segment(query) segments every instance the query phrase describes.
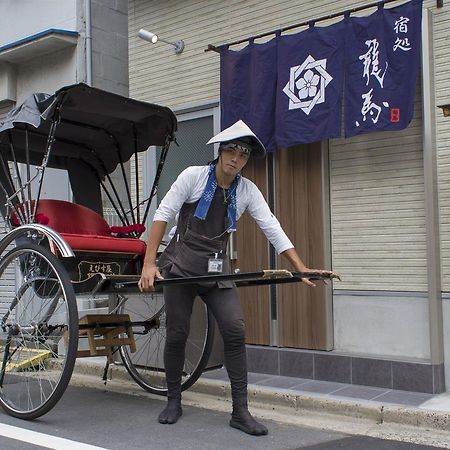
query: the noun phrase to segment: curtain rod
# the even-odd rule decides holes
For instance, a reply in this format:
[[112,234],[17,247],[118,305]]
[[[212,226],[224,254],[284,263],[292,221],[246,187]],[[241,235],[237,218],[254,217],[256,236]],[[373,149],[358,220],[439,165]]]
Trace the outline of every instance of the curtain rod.
[[[300,23],[261,34],[248,38],[243,39],[229,43],[220,45],[231,46],[247,42],[252,39],[257,39],[281,32],[287,31],[296,28],[308,25],[314,23],[331,19],[341,16],[347,13],[351,14],[352,13],[367,9],[373,7],[379,7],[392,2],[396,1],[398,2],[400,0],[385,0],[383,1],[379,1],[366,5],[343,11],[325,16],[320,17],[316,19],[308,20]],[[212,51],[220,53],[219,47],[211,44],[208,44],[207,48],[203,51]]]

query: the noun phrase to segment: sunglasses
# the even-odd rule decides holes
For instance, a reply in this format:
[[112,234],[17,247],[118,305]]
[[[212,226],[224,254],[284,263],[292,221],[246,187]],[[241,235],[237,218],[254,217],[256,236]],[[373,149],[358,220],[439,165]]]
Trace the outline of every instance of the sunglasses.
[[221,145],[221,147],[222,150],[230,149],[237,150],[245,154],[250,154],[251,150],[246,147],[240,145],[235,143],[228,143]]

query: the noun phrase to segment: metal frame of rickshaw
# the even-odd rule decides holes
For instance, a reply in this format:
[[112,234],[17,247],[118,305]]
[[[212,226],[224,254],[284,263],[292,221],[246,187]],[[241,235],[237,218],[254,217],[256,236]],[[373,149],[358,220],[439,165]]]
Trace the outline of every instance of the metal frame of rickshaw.
[[[166,389],[161,354],[164,343],[165,323],[164,305],[160,295],[138,293],[139,263],[133,273],[106,274],[100,271],[83,281],[74,280],[72,267],[77,253],[57,230],[36,221],[46,167],[65,168],[64,153],[71,149],[83,155],[85,166],[94,171],[98,182],[123,224],[145,223],[154,197],[170,144],[174,140],[177,124],[175,115],[167,108],[125,98],[81,84],[62,88],[50,97],[33,97],[37,105],[45,110],[30,120],[18,110],[16,120],[7,128],[0,126],[0,203],[6,224],[12,228],[0,241],[0,284],[12,270],[16,275],[15,294],[10,298],[6,312],[0,314],[0,404],[7,413],[23,419],[34,419],[48,412],[59,400],[68,385],[78,353],[79,332],[104,335],[102,329],[112,333],[111,347],[119,353],[128,372],[139,385],[151,393],[165,395]],[[208,361],[213,342],[214,322],[208,308],[203,304],[204,329],[189,337],[183,382],[183,389],[190,387],[200,376]],[[263,271],[259,272],[197,277],[188,279],[164,280],[158,282],[159,291],[164,283],[190,283],[220,279],[233,279],[237,286],[246,286],[301,281],[301,274],[284,271]],[[151,146],[160,146],[161,152],[150,196],[142,201],[139,197],[138,152],[147,150]],[[108,295],[109,320],[91,320],[79,325],[75,291],[93,296],[101,294]],[[122,174],[129,205],[127,212],[110,175],[118,165]],[[134,156],[136,191],[136,207],[133,203],[124,165]],[[105,139],[115,144],[116,161],[111,163]],[[100,150],[89,146],[87,134],[100,145]],[[139,239],[141,231],[130,231],[128,238]],[[31,175],[31,167],[40,160],[36,175]],[[20,176],[19,163],[25,164],[25,176]],[[36,196],[32,191],[32,181],[38,180]],[[124,117],[125,112],[137,117]],[[155,123],[156,131],[149,130]],[[82,102],[91,103],[91,109]]]

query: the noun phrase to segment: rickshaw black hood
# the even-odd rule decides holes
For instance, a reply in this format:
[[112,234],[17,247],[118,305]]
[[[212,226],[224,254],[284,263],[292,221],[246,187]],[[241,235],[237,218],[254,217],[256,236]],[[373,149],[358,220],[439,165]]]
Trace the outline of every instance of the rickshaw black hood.
[[31,165],[40,165],[47,146],[47,138],[54,119],[59,120],[56,128],[55,143],[51,151],[48,167],[67,169],[74,160],[82,161],[97,171],[100,176],[113,172],[119,163],[128,161],[134,153],[147,150],[149,146],[163,146],[167,140],[173,140],[177,125],[176,117],[169,108],[128,98],[82,84],[78,84],[60,88],[54,95],[34,94],[25,100],[23,104],[11,111],[0,126],[0,152],[4,159],[12,160],[11,142],[15,151],[15,157],[18,162],[26,163],[26,146],[25,129],[28,129],[29,155]]

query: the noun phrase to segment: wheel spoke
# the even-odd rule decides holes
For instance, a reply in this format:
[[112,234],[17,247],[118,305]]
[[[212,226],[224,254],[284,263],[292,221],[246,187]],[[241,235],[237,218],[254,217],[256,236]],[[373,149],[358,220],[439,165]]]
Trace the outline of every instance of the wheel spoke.
[[[0,335],[0,348],[3,353],[0,377],[0,405],[9,413],[17,417],[31,419],[43,415],[56,404],[69,382],[75,360],[78,342],[78,321],[75,296],[67,272],[57,258],[45,247],[31,243],[18,246],[3,257],[0,262],[0,277],[9,272],[16,271],[16,288],[7,311],[2,316]],[[62,336],[67,345],[63,345]],[[16,346],[11,352],[12,345]]]
[[[131,322],[134,322],[133,331],[135,335],[137,351],[132,354],[126,345],[120,348],[120,353],[125,366],[132,377],[139,385],[148,391],[156,394],[165,395],[167,391],[167,387],[164,372],[164,349],[166,338],[166,326],[165,307],[160,295],[139,295],[130,297],[127,301],[123,302],[118,311],[122,314],[129,314]],[[191,330],[197,329],[195,334],[191,331],[186,344],[186,356],[183,370],[182,389],[186,389],[194,383],[201,374],[206,363],[211,349],[213,332],[213,320],[206,307],[201,300],[197,299],[199,309],[199,313],[192,324]],[[151,325],[148,330],[136,322],[145,322]],[[204,328],[199,332],[200,323]]]

